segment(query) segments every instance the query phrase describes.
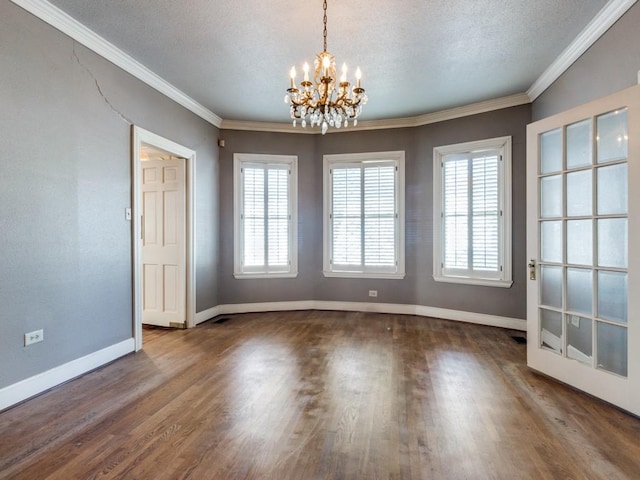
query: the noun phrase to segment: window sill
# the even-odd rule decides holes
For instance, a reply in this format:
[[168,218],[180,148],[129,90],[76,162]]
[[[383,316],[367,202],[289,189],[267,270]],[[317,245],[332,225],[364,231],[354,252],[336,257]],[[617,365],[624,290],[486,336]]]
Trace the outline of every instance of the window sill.
[[348,272],[323,271],[323,276],[331,278],[352,278],[385,279],[403,279],[406,275],[403,273],[380,273]]
[[299,274],[296,272],[279,272],[277,273],[234,273],[234,277],[237,279],[261,279],[292,278],[296,278]]
[[481,286],[485,286],[503,288],[510,288],[514,282],[510,280],[505,280],[481,278],[464,277],[446,276],[438,276],[434,275],[433,277],[436,282],[463,284]]

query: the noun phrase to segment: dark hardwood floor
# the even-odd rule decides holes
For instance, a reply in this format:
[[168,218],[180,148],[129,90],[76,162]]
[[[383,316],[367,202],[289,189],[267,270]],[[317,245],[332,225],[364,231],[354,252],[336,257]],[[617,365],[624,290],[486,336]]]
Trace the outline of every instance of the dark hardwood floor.
[[501,329],[418,317],[377,314],[311,311],[234,315],[223,323],[208,322],[190,330],[144,329],[144,351],[126,357],[0,414],[0,478],[31,479],[444,479],[640,479],[640,420],[526,369],[526,347],[510,338],[521,333]]

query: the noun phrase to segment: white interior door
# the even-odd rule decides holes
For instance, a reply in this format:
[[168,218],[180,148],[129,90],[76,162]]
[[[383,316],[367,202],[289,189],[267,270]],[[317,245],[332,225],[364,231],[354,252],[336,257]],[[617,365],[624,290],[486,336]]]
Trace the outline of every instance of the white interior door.
[[640,153],[640,85],[614,95],[529,125],[527,143],[527,201],[528,257],[531,261],[528,285],[528,366],[640,416],[640,252],[629,248],[640,244]]
[[142,264],[143,298],[142,320],[144,324],[181,327],[185,325],[186,318],[185,297],[186,299],[185,249],[185,159],[170,157],[167,159],[150,159],[142,161]]

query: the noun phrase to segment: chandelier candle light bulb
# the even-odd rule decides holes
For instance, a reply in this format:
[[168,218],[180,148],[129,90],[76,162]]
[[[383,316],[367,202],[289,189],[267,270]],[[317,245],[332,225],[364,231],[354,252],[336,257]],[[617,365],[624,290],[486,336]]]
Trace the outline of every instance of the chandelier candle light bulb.
[[304,129],[308,122],[311,127],[320,126],[322,134],[326,133],[329,126],[337,128],[347,127],[350,120],[356,125],[363,106],[368,100],[365,91],[361,86],[361,71],[359,66],[355,72],[356,80],[356,86],[352,88],[350,83],[347,79],[347,65],[343,62],[341,79],[337,83],[337,76],[335,59],[333,55],[327,51],[327,0],[323,1],[324,46],[323,51],[317,55],[314,64],[315,70],[313,80],[309,76],[309,64],[305,62],[303,66],[304,77],[299,89],[296,85],[296,71],[294,66],[290,71],[291,84],[284,101],[289,105],[291,117],[295,128],[298,119]]
[[295,66],[293,66],[290,71],[291,85],[291,89],[295,88],[295,81],[296,73]]

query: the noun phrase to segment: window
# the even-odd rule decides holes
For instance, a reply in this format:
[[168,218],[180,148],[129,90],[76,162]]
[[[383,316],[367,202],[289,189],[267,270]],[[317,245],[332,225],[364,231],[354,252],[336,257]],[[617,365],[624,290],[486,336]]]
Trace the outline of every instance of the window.
[[512,283],[511,270],[511,136],[434,148],[434,280],[439,281],[505,287],[510,287]]
[[324,276],[386,278],[404,278],[404,151],[389,152],[334,155],[324,155]]
[[297,156],[234,154],[235,197],[234,202],[234,277],[239,278],[258,278],[291,277],[297,276],[296,226],[297,222],[296,208]]

